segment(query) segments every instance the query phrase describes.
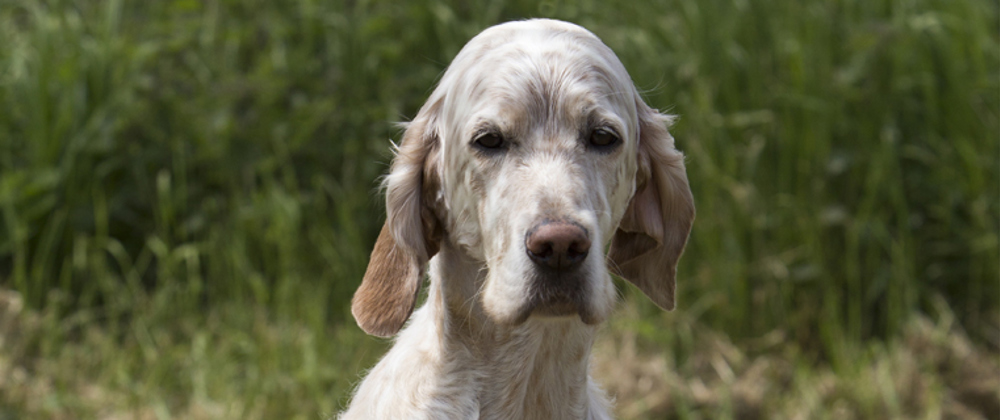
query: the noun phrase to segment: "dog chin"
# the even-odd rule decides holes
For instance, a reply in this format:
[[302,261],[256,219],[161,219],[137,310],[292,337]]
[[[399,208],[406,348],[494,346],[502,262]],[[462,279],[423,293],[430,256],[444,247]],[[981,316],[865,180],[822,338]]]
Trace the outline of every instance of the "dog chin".
[[604,320],[593,315],[595,314],[585,306],[571,303],[564,303],[560,302],[546,305],[541,305],[537,307],[531,312],[529,317],[533,317],[543,319],[570,319],[577,318],[584,323],[588,325],[596,325]]
[[516,326],[523,324],[530,319],[549,320],[569,320],[578,319],[585,324],[590,325],[596,325],[604,321],[604,317],[598,315],[587,305],[568,300],[557,299],[547,302],[530,302],[524,305],[516,311],[514,315],[505,321],[497,319],[498,323]]

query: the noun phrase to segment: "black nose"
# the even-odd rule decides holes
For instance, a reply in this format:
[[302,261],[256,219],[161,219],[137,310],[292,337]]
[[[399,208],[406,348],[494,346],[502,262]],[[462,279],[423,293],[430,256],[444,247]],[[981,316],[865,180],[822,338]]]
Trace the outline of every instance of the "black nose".
[[579,265],[587,256],[591,245],[587,232],[581,227],[575,224],[559,221],[547,222],[535,226],[528,234],[525,241],[526,251],[530,258],[537,264],[559,270],[564,270],[574,268]]

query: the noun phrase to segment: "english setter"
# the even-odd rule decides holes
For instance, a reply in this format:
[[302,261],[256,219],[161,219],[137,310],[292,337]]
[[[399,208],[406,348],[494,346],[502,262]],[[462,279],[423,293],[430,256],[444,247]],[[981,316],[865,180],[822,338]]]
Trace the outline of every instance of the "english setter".
[[[598,324],[609,317],[618,296],[608,270],[633,283],[661,308],[673,309],[676,265],[687,240],[695,213],[682,156],[667,129],[671,118],[645,105],[618,57],[592,33],[574,24],[551,20],[530,20],[501,24],[483,31],[461,50],[413,121],[408,124],[385,183],[388,218],[373,249],[367,272],[351,303],[357,323],[369,334],[386,337],[399,333],[393,347],[362,381],[342,419],[610,419],[610,402],[588,373],[590,351]],[[426,304],[413,311],[429,261],[430,279]]]

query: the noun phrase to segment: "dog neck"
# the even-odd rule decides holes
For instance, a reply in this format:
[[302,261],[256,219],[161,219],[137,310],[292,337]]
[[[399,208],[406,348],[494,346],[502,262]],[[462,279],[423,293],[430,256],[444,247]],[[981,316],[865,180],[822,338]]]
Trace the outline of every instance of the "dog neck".
[[474,390],[481,418],[587,418],[590,389],[588,371],[590,350],[592,346],[596,327],[584,324],[578,317],[542,318],[532,316],[519,325],[498,325],[484,312],[477,293],[485,280],[487,272],[483,264],[469,257],[457,247],[446,243],[431,263],[432,284],[429,291],[427,306],[437,328],[443,359],[454,361],[441,368],[455,369],[454,376],[474,378],[468,390]]

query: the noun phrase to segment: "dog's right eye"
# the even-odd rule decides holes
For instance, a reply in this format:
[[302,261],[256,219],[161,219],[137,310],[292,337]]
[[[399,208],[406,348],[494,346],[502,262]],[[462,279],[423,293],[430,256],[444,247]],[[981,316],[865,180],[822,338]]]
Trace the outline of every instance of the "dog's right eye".
[[620,141],[618,135],[610,129],[606,128],[598,128],[591,133],[589,140],[591,146],[604,149],[617,145]]
[[484,149],[490,149],[491,152],[501,148],[505,145],[505,140],[500,134],[491,132],[481,134],[475,138],[474,143],[477,147]]

